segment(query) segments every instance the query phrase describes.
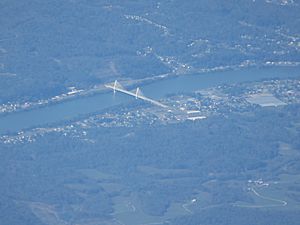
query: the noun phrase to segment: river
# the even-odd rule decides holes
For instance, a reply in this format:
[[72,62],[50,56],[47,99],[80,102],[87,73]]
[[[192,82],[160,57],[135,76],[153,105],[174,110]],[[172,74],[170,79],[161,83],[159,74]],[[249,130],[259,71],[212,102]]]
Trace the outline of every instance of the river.
[[[0,134],[5,134],[22,130],[34,127],[40,127],[66,120],[74,119],[80,116],[93,113],[123,103],[124,103],[136,100],[131,96],[127,96],[118,92],[115,96],[111,92],[107,93],[96,94],[92,96],[83,97],[39,108],[21,112],[11,113],[8,115],[0,117]],[[157,81],[140,87],[145,96],[158,100],[168,94],[182,92],[192,92],[201,89],[215,86],[221,84],[225,84],[259,80],[271,78],[279,78],[300,77],[300,66],[290,67],[277,67],[254,68],[245,68],[238,70],[222,71],[180,76],[172,78]]]

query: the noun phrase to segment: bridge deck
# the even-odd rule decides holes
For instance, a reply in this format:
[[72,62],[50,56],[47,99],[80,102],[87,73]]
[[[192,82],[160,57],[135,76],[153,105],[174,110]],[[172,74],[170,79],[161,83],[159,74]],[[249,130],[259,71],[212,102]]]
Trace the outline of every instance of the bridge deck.
[[109,84],[105,84],[105,87],[109,88],[122,93],[138,98],[151,103],[158,106],[165,108],[167,108],[167,106],[159,102],[152,99],[148,98],[144,96],[137,95],[134,93],[121,88],[117,87],[114,86]]

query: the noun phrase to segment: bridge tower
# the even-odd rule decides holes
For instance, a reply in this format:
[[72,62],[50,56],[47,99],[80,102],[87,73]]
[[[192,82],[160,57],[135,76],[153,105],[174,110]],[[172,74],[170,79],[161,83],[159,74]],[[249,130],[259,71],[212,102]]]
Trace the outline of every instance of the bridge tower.
[[116,93],[116,89],[117,81],[116,79],[114,83],[113,89],[114,95]]
[[138,86],[135,92],[135,97],[136,99],[140,98],[144,99],[145,97],[140,88]]
[[139,87],[137,87],[135,95],[136,100],[138,97],[138,95],[140,91]]

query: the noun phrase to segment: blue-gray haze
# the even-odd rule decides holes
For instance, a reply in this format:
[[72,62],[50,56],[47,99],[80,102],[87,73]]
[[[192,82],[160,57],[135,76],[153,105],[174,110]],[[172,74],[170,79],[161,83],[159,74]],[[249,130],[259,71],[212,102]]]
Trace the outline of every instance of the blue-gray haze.
[[[300,19],[300,0],[112,0],[0,0],[0,225],[112,225],[171,224],[178,225],[265,224],[278,224],[297,225],[300,220]],[[104,85],[117,80],[129,90],[140,86],[146,96],[164,104],[166,108],[106,89]]]

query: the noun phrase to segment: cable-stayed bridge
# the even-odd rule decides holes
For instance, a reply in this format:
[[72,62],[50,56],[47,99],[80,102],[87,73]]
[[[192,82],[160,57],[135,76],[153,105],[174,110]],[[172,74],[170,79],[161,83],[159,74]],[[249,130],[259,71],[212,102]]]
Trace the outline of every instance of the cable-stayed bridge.
[[112,89],[114,92],[115,94],[117,91],[134,97],[137,99],[141,99],[145,101],[149,102],[155,105],[165,108],[167,108],[167,106],[157,101],[144,96],[139,87],[134,91],[129,91],[124,88],[116,79],[115,82],[109,84],[105,84],[105,87]]

